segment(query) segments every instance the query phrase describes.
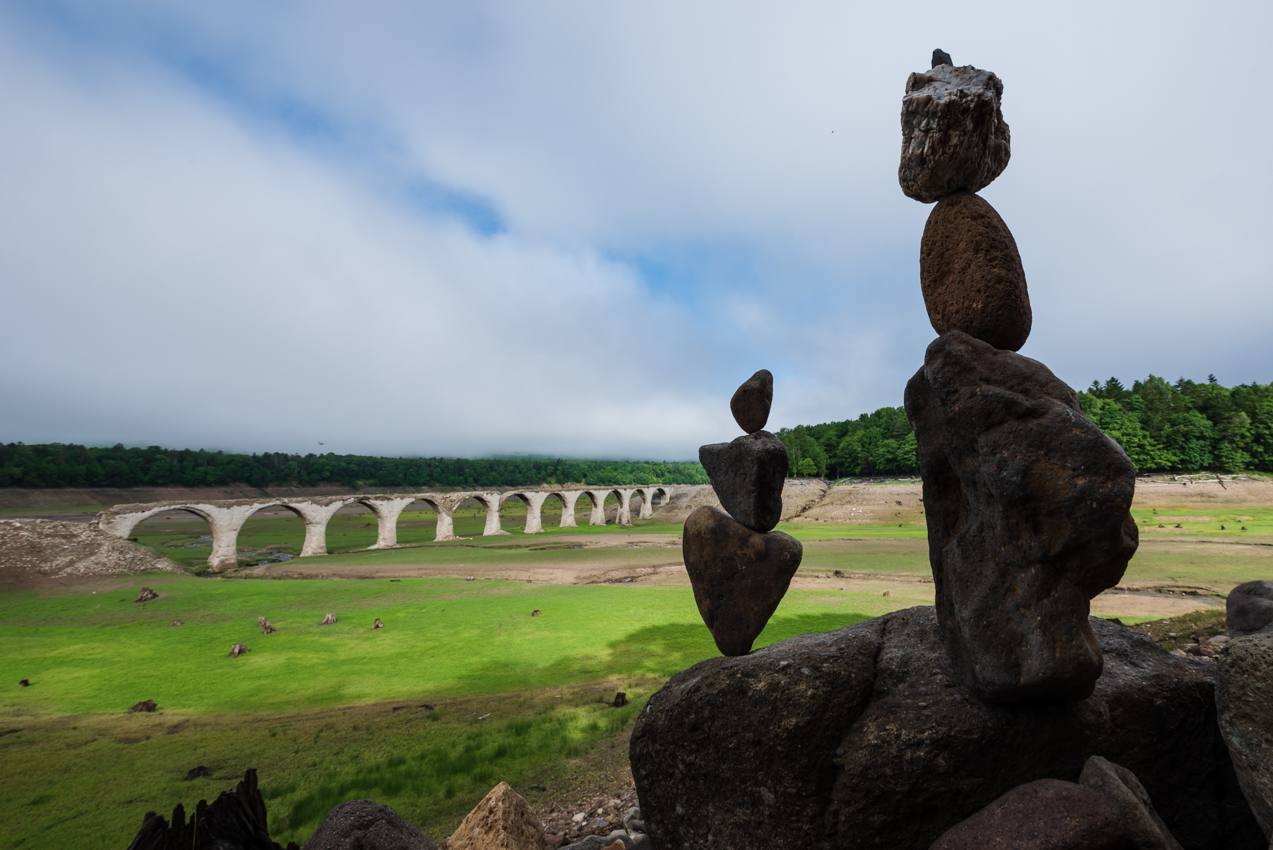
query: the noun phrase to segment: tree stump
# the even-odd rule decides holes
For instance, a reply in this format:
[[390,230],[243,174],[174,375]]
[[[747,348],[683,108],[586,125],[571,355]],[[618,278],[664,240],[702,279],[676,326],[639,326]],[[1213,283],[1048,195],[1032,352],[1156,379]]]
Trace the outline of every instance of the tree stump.
[[30,686],[29,680],[24,678],[18,682],[18,686],[24,688]]
[[232,646],[232,649],[229,654],[229,658],[236,658],[243,654],[249,653],[249,651],[245,643],[237,643]]
[[154,712],[157,707],[156,703],[152,700],[145,700],[130,707],[129,712]]
[[133,601],[141,603],[158,598],[159,595],[154,591],[152,589],[143,587],[138,597]]
[[540,616],[542,615],[540,610],[539,609],[535,609],[530,616],[535,617]]
[[612,707],[625,707],[629,702],[625,692],[617,692],[616,696],[611,704]]
[[170,624],[174,627],[183,625],[182,621],[178,620],[174,621]]
[[372,628],[373,630],[378,629],[384,628],[384,624],[380,618],[376,618]]
[[321,625],[332,625],[337,623],[334,613],[328,613],[320,624]]
[[262,633],[267,635],[277,631],[270,621],[262,619],[263,622],[261,624],[262,629]]
[[[233,791],[223,791],[211,805],[201,799],[193,816],[187,823],[183,806],[178,804],[173,813],[171,827],[165,818],[153,812],[146,813],[141,830],[127,850],[194,850],[197,823],[198,848],[243,848],[247,850],[285,850],[268,835],[266,805],[260,793],[255,769],[248,769],[244,778]],[[300,850],[295,843],[289,843],[287,850]]]

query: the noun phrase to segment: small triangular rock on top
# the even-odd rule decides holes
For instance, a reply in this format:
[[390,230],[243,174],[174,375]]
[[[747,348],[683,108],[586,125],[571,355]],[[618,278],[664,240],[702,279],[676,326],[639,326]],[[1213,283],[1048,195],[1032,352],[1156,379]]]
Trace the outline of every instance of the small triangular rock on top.
[[739,387],[731,399],[730,405],[731,411],[737,423],[748,435],[760,431],[765,427],[770,412],[773,392],[773,374],[765,369],[761,369]]

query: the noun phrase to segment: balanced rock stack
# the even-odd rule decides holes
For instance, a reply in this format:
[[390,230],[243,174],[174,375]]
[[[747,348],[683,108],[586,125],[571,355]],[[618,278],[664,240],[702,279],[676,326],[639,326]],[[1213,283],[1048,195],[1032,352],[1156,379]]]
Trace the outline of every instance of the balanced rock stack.
[[1009,133],[1000,111],[1002,84],[991,72],[954,65],[938,50],[931,70],[909,78],[902,113],[904,143],[899,177],[906,195],[937,204],[926,225],[921,252],[922,291],[938,336],[906,389],[905,406],[917,440],[936,604],[897,611],[824,634],[805,634],[747,652],[784,592],[799,560],[799,543],[773,532],[785,455],[747,400],[770,400],[767,372],[746,383],[732,407],[749,436],[699,453],[729,516],[705,507],[690,517],[685,530],[686,563],[704,619],[728,658],[709,658],[677,674],[649,699],[635,721],[628,756],[653,846],[826,850],[1009,848],[1031,850],[1265,850],[1273,827],[1273,784],[1268,730],[1273,688],[1273,634],[1250,634],[1273,623],[1273,590],[1261,584],[1239,588],[1230,597],[1231,624],[1248,636],[1230,640],[1218,666],[1172,656],[1143,634],[1088,614],[1090,598],[1118,583],[1139,542],[1130,511],[1135,471],[1122,449],[1083,415],[1077,395],[1042,364],[1016,353],[1030,333],[1031,314],[1020,257],[1004,221],[975,193],[1001,174],[1009,159]]
[[690,515],[685,524],[683,540],[684,558],[699,611],[722,654],[729,656],[746,655],[784,596],[803,556],[800,543],[785,533],[772,531],[779,521],[782,508],[782,488],[789,464],[785,445],[765,428],[772,400],[773,380],[771,372],[762,369],[739,387],[731,401],[731,412],[746,435],[729,442],[702,446],[698,454],[724,510],[703,506]]
[[908,79],[902,107],[903,142],[898,177],[905,195],[925,203],[937,202],[926,224],[921,245],[921,283],[930,320],[939,335],[958,328],[1001,349],[1016,351],[1025,343],[1031,328],[1032,316],[1022,263],[1012,234],[992,206],[975,193],[988,185],[1006,168],[1010,155],[1010,131],[1001,114],[1002,83],[995,74],[969,66],[953,67],[947,54],[934,50],[934,68],[925,73],[912,73]]
[[1026,699],[1083,699],[1090,695],[1102,670],[1101,652],[1088,624],[1089,599],[1118,583],[1138,545],[1138,532],[1130,513],[1135,471],[1124,451],[1083,415],[1077,394],[1040,363],[1015,353],[1030,335],[1032,317],[1022,262],[1010,231],[993,208],[975,193],[1001,174],[1010,157],[1010,136],[1000,108],[1003,85],[995,74],[969,66],[954,67],[945,53],[935,50],[933,70],[909,75],[902,107],[903,142],[898,180],[907,196],[936,205],[924,229],[920,255],[921,284],[929,317],[939,336],[927,349],[924,365],[906,386],[905,405],[917,439],[939,620],[946,648],[963,682],[984,699],[1001,703]]

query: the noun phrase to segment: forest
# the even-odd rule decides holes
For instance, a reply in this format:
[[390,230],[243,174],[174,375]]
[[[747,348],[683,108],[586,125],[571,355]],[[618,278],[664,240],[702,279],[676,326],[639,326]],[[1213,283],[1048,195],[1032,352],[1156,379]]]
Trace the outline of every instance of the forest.
[[57,487],[221,486],[239,483],[257,487],[285,485],[309,486],[337,484],[353,488],[436,487],[492,488],[560,484],[625,485],[636,484],[703,484],[709,482],[701,465],[695,462],[671,462],[506,458],[482,459],[424,458],[387,458],[351,455],[266,453],[247,455],[204,450],[112,447],[98,448],[62,444],[32,445],[13,443],[0,446],[0,487],[46,488]]
[[[187,449],[139,448],[90,448],[79,445],[0,443],[0,487],[46,488],[63,487],[214,486],[241,484],[257,487],[288,485],[308,486],[338,484],[350,487],[510,487],[544,485],[708,484],[708,479],[700,463],[675,462],[510,458],[387,458],[351,455],[263,453],[250,455]],[[1172,383],[1153,375],[1126,388],[1116,377],[1078,393],[1085,413],[1108,435],[1120,443],[1139,471],[1273,471],[1273,383],[1222,387],[1212,375],[1205,384],[1182,379]],[[915,437],[902,407],[885,407],[851,420],[780,429],[776,434],[788,448],[790,476],[832,478],[909,475],[918,474]]]
[[[1153,375],[1127,388],[1115,377],[1078,393],[1084,411],[1106,434],[1121,444],[1139,471],[1273,471],[1273,385],[1248,384],[1226,389],[1212,376],[1204,383],[1181,379],[1173,384]],[[790,475],[832,478],[918,474],[915,439],[903,408],[886,407],[852,420],[782,429],[776,434],[788,447]]]

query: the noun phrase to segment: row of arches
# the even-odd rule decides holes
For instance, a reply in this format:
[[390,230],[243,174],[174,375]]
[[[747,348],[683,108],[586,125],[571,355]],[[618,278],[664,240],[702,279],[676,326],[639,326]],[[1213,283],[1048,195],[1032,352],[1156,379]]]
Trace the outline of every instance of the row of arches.
[[152,517],[179,510],[201,517],[210,525],[212,539],[209,565],[214,572],[222,572],[238,565],[238,537],[246,520],[261,511],[277,507],[302,519],[306,531],[300,557],[328,554],[327,533],[329,522],[343,508],[359,505],[374,513],[377,521],[377,541],[367,549],[385,549],[398,547],[398,519],[411,505],[422,503],[437,514],[435,541],[455,540],[454,515],[456,508],[471,500],[486,509],[484,536],[503,534],[500,509],[509,500],[519,500],[527,506],[524,533],[533,534],[543,532],[543,508],[550,499],[559,500],[561,509],[559,527],[577,527],[576,508],[584,498],[592,505],[588,524],[601,527],[607,524],[605,502],[610,495],[618,496],[617,524],[632,525],[631,504],[634,497],[639,497],[638,519],[652,518],[656,499],[665,504],[672,497],[670,488],[660,485],[645,487],[538,491],[480,492],[285,499],[234,500],[181,503],[171,502],[114,506],[98,515],[96,525],[100,531],[124,538],[130,537],[139,524]]

